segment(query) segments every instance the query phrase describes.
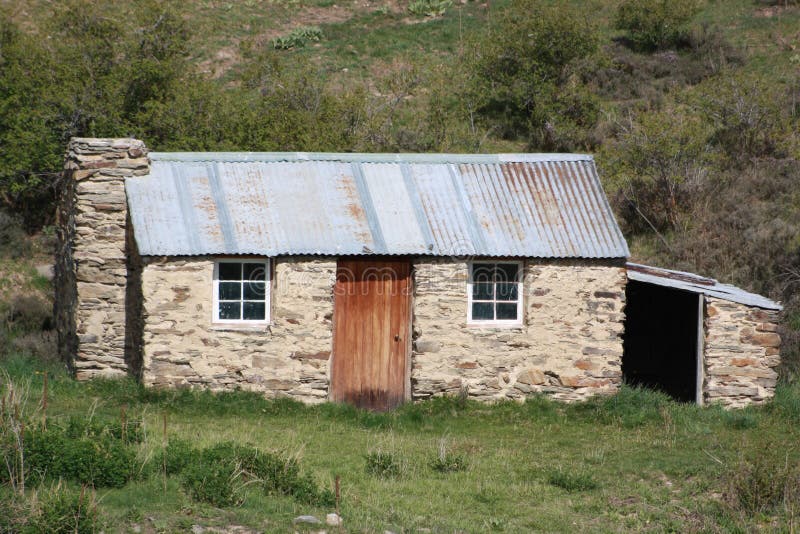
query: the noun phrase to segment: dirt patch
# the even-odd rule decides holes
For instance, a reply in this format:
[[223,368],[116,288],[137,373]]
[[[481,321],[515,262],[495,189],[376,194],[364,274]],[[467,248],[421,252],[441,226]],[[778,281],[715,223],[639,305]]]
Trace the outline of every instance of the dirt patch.
[[776,6],[770,6],[756,9],[754,12],[754,16],[758,18],[772,18],[780,15],[785,12],[797,9],[792,6],[784,6],[778,5]]
[[239,63],[241,59],[239,52],[238,41],[235,44],[224,47],[217,51],[212,58],[207,59],[198,63],[198,69],[200,73],[212,79],[217,79],[223,76],[229,70]]
[[384,10],[388,12],[399,12],[405,10],[395,0],[389,0],[381,3],[367,2],[355,2],[349,5],[341,5],[335,4],[329,7],[309,6],[300,9],[297,13],[293,13],[290,20],[276,28],[272,28],[261,33],[256,38],[256,42],[263,43],[284,35],[299,27],[341,23],[349,20],[359,14],[364,14]]

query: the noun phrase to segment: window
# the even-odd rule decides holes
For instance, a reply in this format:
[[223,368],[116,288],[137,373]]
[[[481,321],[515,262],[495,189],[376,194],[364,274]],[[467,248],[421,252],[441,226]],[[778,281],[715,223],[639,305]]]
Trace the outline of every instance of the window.
[[232,260],[220,260],[215,264],[214,275],[214,307],[213,316],[214,322],[223,323],[265,323],[269,321],[270,283],[269,260],[250,261]]
[[472,262],[470,266],[470,275],[468,283],[468,323],[476,324],[518,325],[522,323],[522,296],[521,285],[522,269],[521,262]]

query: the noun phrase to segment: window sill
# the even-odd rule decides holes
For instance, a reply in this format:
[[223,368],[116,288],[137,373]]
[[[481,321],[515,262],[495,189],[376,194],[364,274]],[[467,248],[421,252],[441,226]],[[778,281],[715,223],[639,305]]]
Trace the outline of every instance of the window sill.
[[522,323],[488,323],[472,322],[468,322],[466,326],[470,329],[498,330],[523,330],[525,325]]
[[251,332],[255,333],[258,332],[265,333],[269,332],[272,323],[246,324],[227,324],[215,323],[210,326],[209,330],[220,332]]

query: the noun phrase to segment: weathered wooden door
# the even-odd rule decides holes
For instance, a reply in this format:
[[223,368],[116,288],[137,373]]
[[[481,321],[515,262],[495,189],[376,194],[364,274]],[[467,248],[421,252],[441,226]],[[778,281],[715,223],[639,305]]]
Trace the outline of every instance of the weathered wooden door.
[[404,260],[386,259],[339,259],[334,295],[334,329],[331,392],[332,400],[380,411],[392,409],[404,401],[409,395],[410,309],[411,288],[410,263]]

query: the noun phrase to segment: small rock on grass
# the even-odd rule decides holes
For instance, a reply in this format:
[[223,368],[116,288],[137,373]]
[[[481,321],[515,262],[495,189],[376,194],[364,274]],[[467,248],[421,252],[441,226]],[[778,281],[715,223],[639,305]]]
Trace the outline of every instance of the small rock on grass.
[[317,525],[323,523],[319,519],[314,516],[310,515],[302,515],[293,519],[292,524],[306,524]]
[[335,513],[331,513],[326,515],[326,524],[330,526],[340,526],[343,522],[341,516]]

